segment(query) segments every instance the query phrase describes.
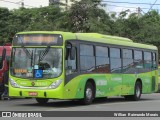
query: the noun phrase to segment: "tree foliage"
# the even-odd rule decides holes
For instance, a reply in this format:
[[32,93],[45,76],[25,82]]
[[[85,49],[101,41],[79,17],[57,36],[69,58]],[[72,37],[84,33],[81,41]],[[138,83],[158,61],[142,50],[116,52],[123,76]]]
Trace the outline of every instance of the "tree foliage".
[[[55,4],[46,7],[34,8],[21,8],[13,10],[9,10],[6,8],[0,8],[0,43],[1,45],[6,42],[11,42],[13,37],[17,32],[24,31],[57,31],[84,32],[94,32],[113,35],[125,37],[130,38],[137,42],[151,44],[155,45],[159,47],[160,45],[160,14],[154,10],[140,16],[135,13],[129,14],[129,10],[121,12],[118,16],[115,14],[108,14],[103,8],[104,4],[101,4],[101,0],[82,0],[78,2],[75,1],[73,5],[67,10],[62,9]],[[63,6],[62,4],[58,3]]]

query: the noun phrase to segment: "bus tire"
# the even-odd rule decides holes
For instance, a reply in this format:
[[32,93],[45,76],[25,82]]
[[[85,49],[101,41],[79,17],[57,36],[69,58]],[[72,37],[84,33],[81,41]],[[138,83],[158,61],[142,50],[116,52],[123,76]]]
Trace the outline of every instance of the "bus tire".
[[36,98],[36,102],[37,100],[38,104],[43,105],[47,103],[49,99],[45,98]]
[[81,100],[82,104],[87,105],[91,104],[94,98],[94,88],[91,82],[87,82],[85,87],[84,94],[84,98]]
[[142,92],[142,86],[140,82],[138,81],[137,81],[134,88],[134,95],[130,95],[124,96],[126,100],[131,100],[136,101],[140,100]]
[[142,86],[140,82],[138,80],[135,85],[134,95],[133,96],[133,100],[136,101],[140,100],[142,92]]

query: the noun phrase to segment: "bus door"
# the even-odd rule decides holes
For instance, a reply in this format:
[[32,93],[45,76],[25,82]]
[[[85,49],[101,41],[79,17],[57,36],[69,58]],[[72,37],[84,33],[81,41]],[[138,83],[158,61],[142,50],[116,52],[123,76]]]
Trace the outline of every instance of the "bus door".
[[67,84],[70,80],[78,75],[77,62],[77,47],[75,43],[76,42],[68,42],[66,43],[65,56],[65,84]]

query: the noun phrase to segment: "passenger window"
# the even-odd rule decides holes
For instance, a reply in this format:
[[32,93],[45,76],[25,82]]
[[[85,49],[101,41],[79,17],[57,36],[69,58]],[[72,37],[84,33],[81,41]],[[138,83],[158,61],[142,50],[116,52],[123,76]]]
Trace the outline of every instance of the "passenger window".
[[144,68],[149,71],[151,70],[152,66],[152,57],[151,52],[144,52]]
[[122,51],[123,57],[123,73],[132,73],[132,68],[134,63],[133,62],[133,51],[128,49],[123,49],[123,53]]
[[94,49],[93,45],[87,45],[81,44],[80,47],[80,70],[84,72],[84,71],[87,72],[93,72],[95,69],[95,62]]
[[121,57],[120,53],[120,49],[118,48],[110,48],[110,60],[111,64],[110,62],[111,73],[121,73],[121,58],[120,55]]
[[95,72],[100,73],[109,73],[110,71],[109,61],[108,54],[108,48],[106,47],[96,46],[96,67]]
[[143,68],[143,62],[142,55],[142,51],[139,51],[135,50],[134,53],[134,67],[136,68],[140,68],[138,69]]

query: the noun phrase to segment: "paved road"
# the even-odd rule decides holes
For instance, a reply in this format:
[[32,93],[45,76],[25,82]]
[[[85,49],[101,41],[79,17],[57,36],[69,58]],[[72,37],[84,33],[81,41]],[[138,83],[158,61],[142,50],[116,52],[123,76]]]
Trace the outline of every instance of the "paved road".
[[54,100],[50,100],[48,104],[43,106],[36,103],[37,102],[33,99],[20,99],[4,100],[6,101],[0,100],[0,111],[160,111],[160,93],[153,93],[155,94],[150,94],[142,95],[142,97],[140,101],[125,101],[124,98],[120,97],[115,97],[109,98],[105,100],[96,100],[92,105],[86,106],[81,105],[76,101],[64,101]]

